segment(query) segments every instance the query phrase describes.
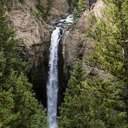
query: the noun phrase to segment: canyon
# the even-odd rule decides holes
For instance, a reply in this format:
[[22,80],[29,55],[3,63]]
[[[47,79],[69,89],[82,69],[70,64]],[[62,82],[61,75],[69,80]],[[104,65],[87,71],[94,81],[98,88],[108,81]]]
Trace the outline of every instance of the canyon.
[[[11,25],[15,30],[16,34],[16,38],[20,40],[18,44],[23,58],[28,61],[29,65],[27,73],[30,81],[34,86],[33,87],[36,94],[38,100],[42,102],[45,107],[47,106],[46,101],[46,86],[48,78],[48,71],[49,51],[51,36],[51,34],[55,26],[60,19],[65,17],[72,12],[73,4],[72,6],[72,1],[68,0],[53,0],[52,2],[48,0],[39,1],[33,0],[26,0],[22,3],[14,1],[9,5],[11,5],[7,14]],[[94,5],[95,1],[85,1],[85,5],[87,8],[83,13],[82,11],[80,18],[76,20],[72,26],[68,27],[65,31],[62,39],[61,39],[58,52],[59,56],[59,61],[58,65],[59,73],[59,90],[58,94],[59,96],[58,101],[58,105],[60,105],[63,99],[63,94],[65,91],[67,84],[67,82],[70,76],[70,71],[74,62],[79,58],[86,58],[95,48],[95,41],[85,36],[88,31],[89,31],[90,27],[95,27],[95,20],[93,19],[93,15],[100,15],[101,10],[96,10],[96,8],[102,8],[100,0]],[[88,68],[88,73],[93,72],[101,73],[92,67]],[[43,14],[41,14],[41,8],[45,10]],[[92,3],[94,7],[90,10]],[[41,4],[41,7],[37,6]]]
[[128,53],[128,47],[127,43],[128,37],[128,0],[76,0],[0,0],[0,84],[0,116],[0,127],[5,128],[127,128],[128,126],[127,120],[128,114],[128,69]]

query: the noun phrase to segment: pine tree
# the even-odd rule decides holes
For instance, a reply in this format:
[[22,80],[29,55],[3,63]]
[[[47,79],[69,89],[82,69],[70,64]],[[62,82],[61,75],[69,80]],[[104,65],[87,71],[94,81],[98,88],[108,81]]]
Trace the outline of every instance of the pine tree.
[[[43,108],[34,97],[33,93],[32,95],[31,84],[27,82],[27,80],[23,74],[19,75],[16,74],[18,73],[12,72],[9,79],[6,80],[5,86],[4,90],[0,92],[0,101],[2,106],[0,111],[1,115],[0,123],[1,127],[20,128],[35,128],[39,127],[41,128],[45,128],[47,127],[47,123],[46,116],[43,110],[42,110]],[[9,115],[9,119],[8,117]]]
[[32,86],[28,81],[25,73],[27,64],[21,57],[19,52],[18,45],[17,45],[19,41],[15,39],[15,34],[13,29],[8,25],[8,21],[6,15],[6,6],[5,1],[0,1],[0,128],[35,128],[39,127],[40,128],[46,128],[47,124],[45,112],[43,108],[38,102],[35,98],[35,96],[32,90]]
[[125,89],[124,94],[124,98],[126,105],[125,105],[127,113],[128,116],[128,93],[127,95],[128,89],[128,76],[127,78],[128,70],[128,35],[127,37],[128,33],[128,0],[122,0],[124,1],[118,0],[111,0],[110,2],[114,4],[116,8],[116,12],[117,12],[115,16],[117,20],[116,19],[116,23],[120,32],[120,36],[118,38],[118,43],[122,46],[123,54],[123,60],[124,66],[123,64],[124,68],[123,66],[124,69],[123,74],[123,79],[125,82],[124,91]]
[[69,81],[67,90],[66,90],[64,102],[61,107],[61,110],[59,120],[60,124],[60,128],[88,128],[127,128],[127,123],[125,119],[126,118],[126,114],[123,110],[124,103],[120,98],[120,96],[122,92],[122,87],[123,83],[121,82],[113,82],[113,80],[112,79],[108,80],[103,80],[99,78],[96,76],[92,78],[90,76],[86,76],[86,80],[85,77],[83,80],[83,75],[79,75],[83,72],[80,68],[82,66],[79,66],[79,68],[76,67],[73,72]]
[[128,119],[128,92],[127,94],[128,90],[128,75],[127,77],[128,71],[128,35],[127,37],[128,33],[128,0],[124,0],[122,3],[120,0],[120,6],[118,6],[119,11],[120,11],[119,15],[120,23],[119,25],[121,33],[121,42],[124,52],[124,70],[125,68],[124,77],[125,83],[125,87],[124,91],[125,90],[124,98],[126,105],[127,117]]
[[3,71],[0,74],[2,75],[0,79],[5,78],[6,78],[10,75],[11,71],[11,69],[16,70],[19,72],[23,71],[24,72],[26,68],[25,69],[26,65],[26,63],[27,62],[23,61],[22,57],[21,57],[18,49],[19,47],[17,46],[17,42],[19,42],[19,41],[15,39],[15,35],[14,30],[10,27],[9,27],[7,18],[5,14],[6,12],[6,8],[3,8],[6,6],[0,4],[0,48],[2,67],[0,67],[1,68],[0,71]]
[[[79,79],[73,75],[77,72],[74,72],[71,76],[66,93],[65,94],[65,99],[63,104],[61,108],[60,125],[61,128],[118,128],[127,128],[128,126],[126,112],[127,105],[126,107],[123,97],[123,89],[126,82],[127,77],[126,72],[126,68],[124,68],[124,57],[123,52],[124,48],[127,48],[126,42],[124,47],[124,40],[127,41],[127,26],[126,21],[127,13],[127,6],[126,1],[122,4],[123,1],[109,0],[105,0],[106,6],[103,19],[97,19],[95,29],[90,33],[89,37],[93,38],[96,42],[96,48],[92,55],[90,55],[89,59],[85,61],[86,64],[108,73],[112,75],[111,79],[104,78],[104,79],[97,76],[86,76],[83,80],[79,81]],[[123,12],[125,18],[122,20],[122,8],[123,6]],[[119,12],[120,5],[121,1],[121,10]],[[125,37],[122,32],[122,28],[124,33]],[[126,26],[126,29],[123,27]],[[78,77],[81,78],[81,76]]]
[[72,0],[73,8],[74,16],[77,18],[79,18],[82,11],[84,11],[86,8],[86,4],[85,0]]

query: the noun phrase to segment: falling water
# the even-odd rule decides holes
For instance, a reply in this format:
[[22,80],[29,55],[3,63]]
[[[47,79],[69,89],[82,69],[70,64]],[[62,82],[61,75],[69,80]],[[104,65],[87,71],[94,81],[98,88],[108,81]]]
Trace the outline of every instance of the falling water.
[[57,128],[57,118],[56,120],[57,114],[57,100],[58,94],[57,96],[58,92],[58,49],[59,44],[62,34],[63,31],[62,31],[65,27],[66,26],[70,25],[73,21],[73,16],[71,15],[69,16],[65,19],[60,20],[60,21],[57,25],[57,26],[53,32],[51,36],[51,43],[50,50],[49,67],[49,73],[47,87],[47,95],[48,99],[47,97],[48,102],[47,100],[48,110],[48,118],[49,128]]

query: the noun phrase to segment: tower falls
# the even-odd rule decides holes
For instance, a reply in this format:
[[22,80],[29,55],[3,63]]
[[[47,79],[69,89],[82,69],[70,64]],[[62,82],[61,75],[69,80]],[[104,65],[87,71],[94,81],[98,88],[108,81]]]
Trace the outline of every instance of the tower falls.
[[73,17],[74,16],[70,15],[65,19],[63,19],[58,22],[56,26],[55,30],[53,30],[51,37],[50,51],[49,64],[48,80],[47,85],[47,102],[48,116],[48,120],[49,128],[55,128],[59,127],[57,125],[57,109],[58,93],[58,84],[59,86],[58,81],[59,81],[58,78],[58,59],[59,59],[58,57],[59,43],[62,37],[62,35],[64,32],[65,27],[71,25],[73,21]]

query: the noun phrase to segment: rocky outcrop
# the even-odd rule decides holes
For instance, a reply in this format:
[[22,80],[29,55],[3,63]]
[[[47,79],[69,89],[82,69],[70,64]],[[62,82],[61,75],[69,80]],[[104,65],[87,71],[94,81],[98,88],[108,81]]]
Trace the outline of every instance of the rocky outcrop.
[[51,6],[50,10],[49,14],[50,12],[48,19],[49,21],[50,19],[50,21],[59,19],[63,16],[67,14],[69,10],[69,6],[67,0],[52,0],[51,2]]
[[75,61],[79,58],[84,58],[93,50],[95,46],[95,42],[87,37],[86,36],[87,33],[91,26],[92,27],[94,23],[94,22],[91,16],[91,12],[87,11],[85,11],[82,15],[79,21],[73,25],[71,29],[70,29],[66,32],[62,42],[63,46],[63,50],[64,66],[64,70],[67,75],[68,70],[65,70],[70,68],[71,68],[71,67]]
[[[71,29],[66,32],[64,37],[63,40],[63,53],[64,59],[67,64],[72,64],[74,60],[75,60],[79,57],[81,57],[85,56],[84,52],[88,53],[92,46],[93,48],[95,44],[94,45],[93,41],[86,37],[84,36],[86,36],[85,32],[88,31],[88,30],[92,24],[90,21],[89,14],[90,13],[85,12],[82,16],[80,20],[77,23],[73,25]],[[84,17],[89,17],[87,18]]]
[[[35,60],[37,56],[38,47],[41,46],[46,46],[45,42],[46,43],[49,43],[50,39],[50,32],[51,34],[50,26],[45,23],[45,22],[43,23],[37,19],[34,18],[28,11],[21,9],[15,9],[17,10],[13,10],[8,13],[12,26],[15,28],[16,34],[16,38],[21,40],[19,44],[18,45],[25,48],[24,50],[28,52],[26,53],[25,53],[28,58],[29,55],[29,60],[30,58],[32,63],[35,63],[39,60]],[[46,47],[45,50],[49,48],[47,47]]]
[[[72,66],[77,59],[86,60],[90,54],[91,53],[95,50],[96,42],[87,36],[90,29],[95,29],[96,18],[97,19],[103,18],[102,17],[102,11],[104,7],[102,0],[98,0],[95,4],[91,10],[87,10],[81,14],[81,16],[79,20],[75,23],[74,24],[65,34],[62,41],[63,48],[62,48],[64,64],[63,66],[64,70],[64,76],[66,76],[65,81],[69,80],[68,79],[69,73],[69,69],[73,68],[72,67]],[[84,69],[90,73],[95,72],[95,70],[97,75],[97,70],[99,75],[100,75],[104,72],[99,70],[94,68],[95,67],[88,67],[85,65],[83,65]]]

